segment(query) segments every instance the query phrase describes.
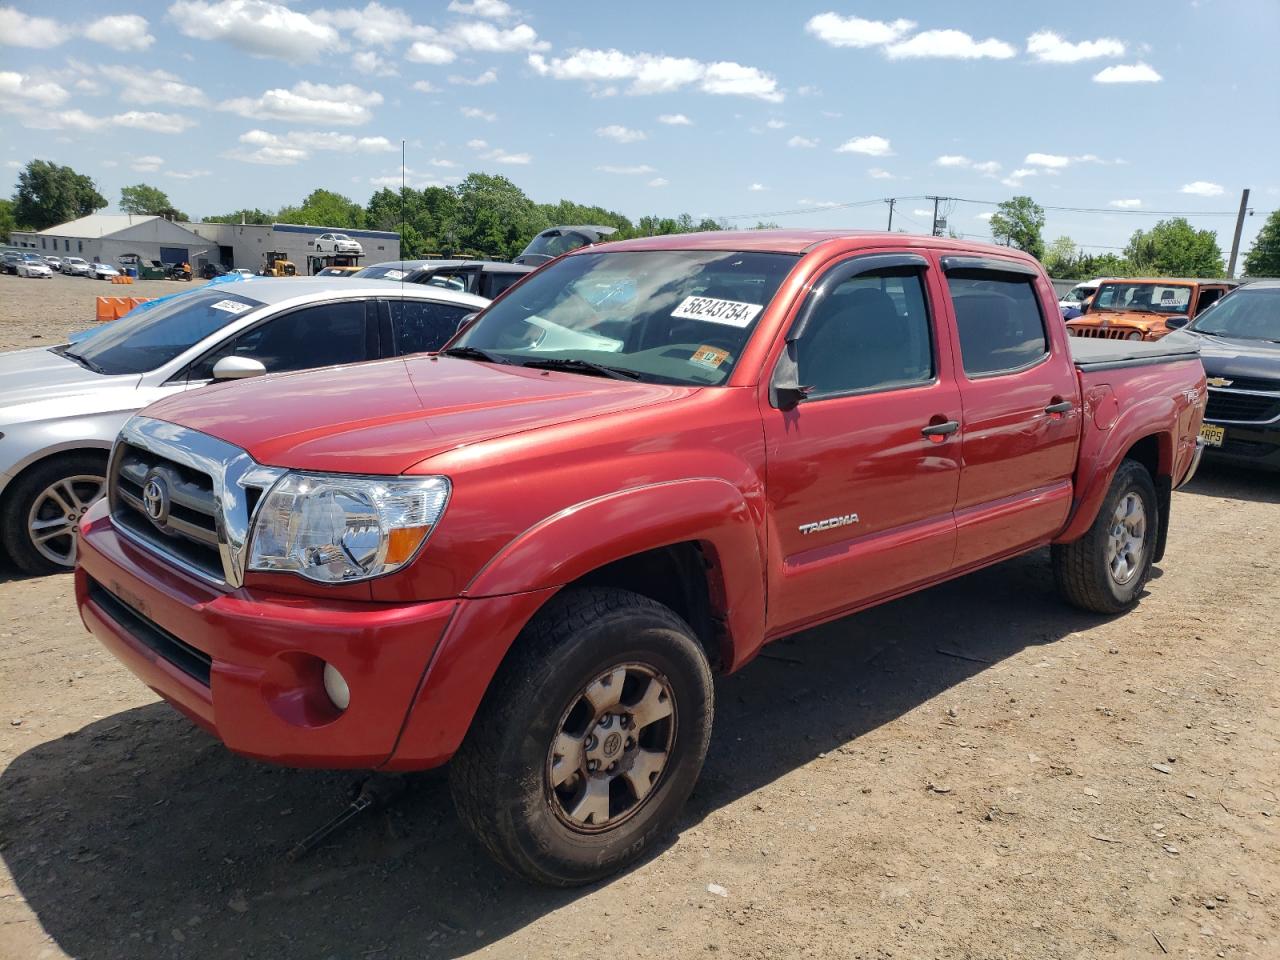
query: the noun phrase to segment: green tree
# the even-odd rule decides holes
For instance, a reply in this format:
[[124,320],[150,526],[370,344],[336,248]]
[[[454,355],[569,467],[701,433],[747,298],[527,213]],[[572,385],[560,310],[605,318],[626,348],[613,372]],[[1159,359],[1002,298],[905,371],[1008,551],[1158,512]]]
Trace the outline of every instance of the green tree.
[[175,207],[164,192],[158,188],[141,183],[131,186],[122,187],[119,208],[124,212],[137,215],[149,215],[162,216],[175,220],[188,220],[187,216]]
[[456,241],[461,250],[508,258],[517,256],[536,234],[550,225],[544,212],[513,183],[503,176],[478,173],[472,173],[453,189],[458,202],[455,221]]
[[17,229],[17,225],[13,211],[14,205],[12,201],[0,199],[0,240],[7,242],[10,234]]
[[227,214],[205,216],[202,222],[215,223],[241,223],[257,225],[269,225],[276,221],[273,213],[263,211],[257,208],[244,208]]
[[1000,203],[990,221],[991,233],[996,242],[1015,247],[1039,259],[1043,258],[1045,249],[1042,234],[1045,218],[1044,210],[1028,196],[1016,196],[1011,199]]
[[1078,261],[1079,266],[1075,279],[1089,279],[1097,277],[1122,277],[1135,275],[1135,271],[1132,265],[1125,259],[1113,253],[1108,253],[1100,255],[1093,255],[1083,254]]
[[1061,279],[1074,279],[1079,277],[1080,252],[1074,241],[1069,236],[1060,236],[1049,245],[1045,253],[1042,261],[1050,276]]
[[1125,257],[1137,273],[1161,276],[1211,277],[1221,276],[1224,271],[1223,257],[1213,230],[1195,230],[1184,217],[1160,221],[1149,231],[1136,230],[1125,250]]
[[1244,260],[1244,272],[1251,277],[1280,277],[1280,210],[1276,210],[1269,215]]
[[13,198],[14,207],[13,216],[18,223],[36,230],[41,230],[85,216],[107,205],[108,201],[98,191],[92,180],[68,167],[41,160],[31,160],[19,174],[17,189]]
[[278,222],[340,228],[361,228],[365,226],[365,210],[363,206],[338,193],[324,189],[315,189],[298,207],[288,206],[283,208],[276,214]]

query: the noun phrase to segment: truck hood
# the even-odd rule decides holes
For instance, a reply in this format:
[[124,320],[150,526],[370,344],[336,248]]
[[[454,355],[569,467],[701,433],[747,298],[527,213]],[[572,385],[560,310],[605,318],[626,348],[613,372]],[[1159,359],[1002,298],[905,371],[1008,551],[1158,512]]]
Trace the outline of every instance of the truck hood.
[[1202,334],[1194,330],[1184,331],[1195,337],[1201,348],[1201,358],[1207,374],[1212,377],[1263,379],[1280,381],[1280,344],[1256,339],[1222,337]]
[[396,475],[427,459],[460,446],[574,420],[599,417],[694,395],[698,388],[637,383],[444,357],[420,356],[218,385],[159,401],[142,413],[209,434],[245,449],[258,463],[294,469],[365,474]]
[[136,387],[141,377],[135,374],[110,376],[96,373],[67,358],[42,347],[0,353],[0,410],[6,411],[10,408],[37,402],[44,402],[100,393],[104,390]]
[[1089,326],[1104,326],[1104,319],[1107,326],[1127,326],[1146,330],[1165,327],[1164,322],[1169,315],[1136,311],[1100,311],[1088,313],[1067,323]]

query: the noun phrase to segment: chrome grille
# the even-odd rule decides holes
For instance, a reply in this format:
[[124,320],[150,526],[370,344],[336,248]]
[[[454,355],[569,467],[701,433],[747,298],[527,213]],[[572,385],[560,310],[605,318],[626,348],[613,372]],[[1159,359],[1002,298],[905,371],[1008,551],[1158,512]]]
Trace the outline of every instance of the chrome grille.
[[1119,340],[1127,339],[1130,333],[1135,332],[1132,328],[1114,327],[1093,327],[1083,326],[1073,327],[1069,326],[1069,330],[1073,336]]
[[1266,423],[1280,418],[1280,396],[1264,394],[1237,392],[1233,390],[1209,388],[1205,420],[1245,423]]
[[[222,578],[223,574],[217,526],[217,510],[212,479],[208,474],[174,462],[149,450],[123,442],[114,461],[113,477],[117,520],[137,536],[166,552],[174,553],[212,577]],[[144,499],[144,486],[153,481],[161,485],[167,496],[165,515],[161,520],[149,517]]]

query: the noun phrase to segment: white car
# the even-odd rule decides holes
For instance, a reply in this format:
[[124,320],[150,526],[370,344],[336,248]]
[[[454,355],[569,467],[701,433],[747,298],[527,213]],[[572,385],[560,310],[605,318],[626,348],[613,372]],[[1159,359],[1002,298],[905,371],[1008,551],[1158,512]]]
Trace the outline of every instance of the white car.
[[315,252],[320,253],[353,254],[362,256],[363,250],[359,242],[342,233],[326,233],[317,238],[315,242]]
[[95,279],[109,279],[120,275],[120,271],[111,265],[95,261],[89,265],[89,276]]
[[1064,311],[1071,309],[1082,310],[1085,305],[1096,293],[1099,287],[1107,278],[1097,278],[1081,282],[1077,284],[1058,301],[1060,309]]
[[228,281],[224,278],[137,309],[71,343],[0,353],[0,547],[18,567],[30,573],[52,572],[75,565],[75,532],[81,516],[104,494],[108,454],[121,427],[137,410],[164,397],[218,381],[389,358],[436,350],[455,334],[463,319],[489,305],[486,298],[420,285],[398,288],[377,280],[266,278]]
[[77,257],[67,257],[63,259],[61,269],[64,274],[75,276],[89,276],[90,270],[90,266],[88,262],[81,258]]
[[238,275],[247,278],[251,278],[256,275],[250,270],[246,268],[236,268],[229,271],[227,273]]
[[45,256],[43,258],[45,262],[53,271],[57,272],[61,270],[62,258],[54,256]]
[[21,277],[52,279],[52,272],[43,259],[33,254],[27,254],[18,260],[16,264],[16,274]]

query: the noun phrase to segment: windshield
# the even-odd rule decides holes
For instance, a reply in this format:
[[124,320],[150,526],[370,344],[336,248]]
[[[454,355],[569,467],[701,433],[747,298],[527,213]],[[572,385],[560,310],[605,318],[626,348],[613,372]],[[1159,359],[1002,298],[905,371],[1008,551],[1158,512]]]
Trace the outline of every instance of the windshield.
[[402,280],[410,270],[405,265],[399,262],[390,262],[382,264],[370,265],[352,274],[353,278],[367,279]]
[[1192,288],[1188,286],[1146,282],[1129,283],[1118,282],[1101,284],[1091,307],[1092,311],[1135,311],[1165,314],[1186,314],[1189,310]]
[[1250,290],[1246,288],[1235,292],[1207,308],[1188,328],[1199,332],[1236,338],[1266,340],[1280,342],[1280,288]]
[[554,258],[578,248],[591,243],[590,237],[574,231],[547,230],[534,238],[523,252],[522,256],[529,256],[533,255]]
[[240,294],[228,292],[226,286],[220,285],[213,289],[200,290],[178,296],[165,304],[148,309],[133,311],[120,320],[61,352],[104,374],[136,374],[156,369],[248,311],[263,304]]
[[649,382],[707,385],[722,384],[728,377],[761,314],[798,258],[787,254],[710,251],[655,251],[578,254],[544,268],[487,310],[453,345],[486,351],[496,359],[522,364],[582,361],[623,371]]
[[1062,303],[1081,303],[1093,295],[1097,288],[1079,285],[1074,287],[1063,296]]

